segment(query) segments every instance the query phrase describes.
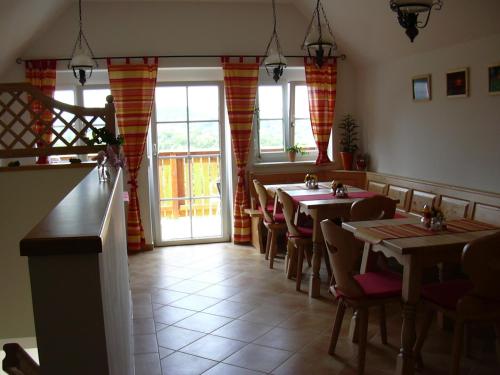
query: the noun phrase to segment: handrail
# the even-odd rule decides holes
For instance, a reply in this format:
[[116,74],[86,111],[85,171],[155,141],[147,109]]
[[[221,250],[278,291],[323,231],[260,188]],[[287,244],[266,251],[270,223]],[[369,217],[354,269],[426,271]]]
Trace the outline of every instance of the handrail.
[[[66,104],[45,95],[42,91],[28,83],[7,83],[0,85],[0,158],[9,158],[20,157],[94,153],[104,148],[104,146],[88,146],[85,140],[87,131],[95,131],[100,127],[94,123],[99,120],[103,121],[107,130],[115,135],[115,110],[112,95],[106,97],[107,102],[104,108],[88,108]],[[53,126],[58,121],[63,127],[60,132],[53,130]],[[45,141],[43,134],[52,133],[50,142]],[[35,112],[33,108],[35,101],[41,108]],[[64,143],[64,147],[54,147],[58,141]]]

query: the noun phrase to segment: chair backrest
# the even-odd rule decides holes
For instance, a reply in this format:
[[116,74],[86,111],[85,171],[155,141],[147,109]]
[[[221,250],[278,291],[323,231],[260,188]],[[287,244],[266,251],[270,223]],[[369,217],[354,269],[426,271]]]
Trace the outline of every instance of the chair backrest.
[[350,214],[350,220],[353,221],[376,220],[394,218],[396,207],[396,201],[385,196],[379,195],[375,195],[375,196],[357,201],[352,204]]
[[261,182],[256,179],[253,180],[253,181],[255,189],[256,190],[263,215],[266,222],[270,223],[274,222],[272,213],[270,213],[267,209],[267,202],[268,196],[266,188],[263,186]]
[[500,265],[500,232],[477,239],[471,242],[465,246],[462,256],[463,269],[473,284],[475,288],[468,294],[494,300],[500,303],[500,289],[499,285]]
[[325,241],[326,246],[336,284],[335,288],[340,290],[345,295],[351,298],[359,298],[365,295],[362,289],[353,277],[355,267],[359,264],[359,260],[362,254],[363,243],[357,240],[352,233],[344,229],[329,219],[321,221],[321,227]]
[[295,211],[295,206],[293,200],[288,193],[283,190],[279,188],[277,190],[278,198],[282,206],[283,213],[286,222],[289,235],[294,236],[301,236],[299,231],[294,223]]

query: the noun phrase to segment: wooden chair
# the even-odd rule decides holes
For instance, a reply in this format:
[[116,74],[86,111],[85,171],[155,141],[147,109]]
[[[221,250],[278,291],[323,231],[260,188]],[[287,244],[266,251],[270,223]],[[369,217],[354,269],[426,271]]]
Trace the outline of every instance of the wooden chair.
[[396,201],[385,196],[379,195],[375,195],[375,196],[357,201],[352,204],[350,212],[350,221],[378,220],[395,218],[394,217],[396,210]]
[[269,207],[268,202],[268,196],[267,191],[263,185],[256,178],[253,181],[258,197],[261,210],[263,214],[263,222],[268,231],[266,246],[265,259],[269,261],[269,266],[272,270],[274,263],[274,259],[277,252],[277,247],[278,237],[286,232],[286,225],[284,215],[280,213],[273,214],[274,207]]
[[363,246],[362,242],[356,240],[352,233],[343,229],[330,220],[323,220],[321,226],[336,283],[329,288],[338,300],[338,305],[331,337],[328,353],[333,356],[336,347],[346,307],[351,307],[357,310],[358,360],[358,374],[364,374],[369,308],[375,306],[380,308],[380,331],[382,343],[387,344],[385,309],[385,303],[399,302],[401,298],[402,281],[400,276],[390,271],[375,271],[362,274],[355,274],[355,269],[359,262]]
[[451,374],[455,375],[459,374],[465,322],[480,321],[492,322],[495,327],[497,338],[497,348],[500,343],[500,291],[498,277],[500,270],[500,232],[473,241],[465,246],[462,256],[462,264],[464,272],[468,275],[469,280],[458,280],[426,285],[422,287],[422,295],[426,308],[422,329],[415,345],[415,356],[418,364],[422,366],[421,350],[428,333],[435,311],[441,312],[455,321],[452,355]]
[[288,277],[291,278],[292,270],[294,269],[293,265],[296,261],[296,290],[300,291],[301,282],[304,257],[306,257],[310,266],[310,255],[312,251],[313,242],[312,239],[313,232],[312,228],[298,226],[294,224],[295,212],[295,207],[291,196],[281,189],[278,189],[277,192],[279,201],[281,202],[287,228],[287,235],[288,239],[287,244],[287,263],[286,268]]
[[2,370],[11,375],[41,375],[40,367],[30,356],[27,352],[22,349],[22,347],[15,343],[8,343],[3,346],[3,349],[6,355],[2,363]]

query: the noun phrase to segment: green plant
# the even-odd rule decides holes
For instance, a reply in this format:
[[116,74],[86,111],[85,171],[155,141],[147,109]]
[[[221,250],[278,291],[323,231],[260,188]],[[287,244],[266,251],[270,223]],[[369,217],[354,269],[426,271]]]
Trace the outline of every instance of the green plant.
[[342,120],[339,125],[339,128],[343,130],[340,143],[342,146],[343,152],[347,152],[354,153],[358,148],[357,142],[358,140],[357,136],[358,134],[356,130],[359,126],[356,123],[355,119],[348,113]]
[[286,148],[287,153],[288,152],[292,152],[297,154],[303,155],[307,154],[303,147],[302,147],[297,144],[294,145]]
[[92,134],[92,138],[86,139],[86,143],[89,145],[103,144],[108,145],[122,145],[124,141],[123,137],[120,135],[116,136],[105,128],[101,128],[99,129],[93,130]]

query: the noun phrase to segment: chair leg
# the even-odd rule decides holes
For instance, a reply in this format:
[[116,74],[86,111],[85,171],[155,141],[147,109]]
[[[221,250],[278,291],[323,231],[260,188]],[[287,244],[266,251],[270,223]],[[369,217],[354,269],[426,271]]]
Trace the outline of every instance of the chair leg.
[[452,366],[451,375],[458,375],[460,371],[460,362],[463,343],[464,321],[457,319],[455,323],[452,354]]
[[297,249],[292,241],[288,241],[288,250],[290,254],[288,261],[288,268],[286,271],[286,278],[290,280],[294,278],[296,273],[297,273]]
[[344,316],[346,308],[346,307],[345,303],[341,300],[339,300],[339,301],[334,322],[328,353],[332,356],[335,352],[335,349],[337,344]]
[[274,258],[276,254],[277,248],[277,234],[274,230],[272,231],[271,232],[271,241],[269,253],[269,268],[273,269],[274,262]]
[[272,235],[271,230],[268,229],[266,239],[265,259],[266,260],[270,259],[269,258],[269,255],[271,243],[272,238],[271,240]]
[[358,308],[358,323],[359,327],[358,332],[359,337],[358,350],[358,372],[357,370],[358,375],[363,375],[364,373],[366,352],[367,337],[368,319],[368,309],[365,307],[361,308]]
[[297,260],[296,281],[296,291],[300,291],[302,277],[302,273],[304,257],[304,249],[303,245],[298,245],[297,248]]
[[305,251],[306,251],[306,256],[308,267],[311,267],[312,265],[312,259],[313,253],[312,248],[308,247]]
[[386,316],[386,312],[385,305],[381,305],[379,308],[379,314],[380,312],[379,320],[380,330],[381,340],[382,344],[387,345],[387,335]]
[[329,256],[325,250],[324,258],[325,262],[325,264],[327,271],[329,281],[332,277],[332,270],[330,262]]
[[358,343],[358,331],[359,333],[358,326],[358,313],[356,309],[353,311],[353,315],[351,319],[349,330],[349,336],[351,339],[352,343]]
[[427,306],[425,311],[421,330],[417,338],[414,348],[414,354],[416,366],[419,369],[423,368],[423,362],[421,354],[422,347],[427,337],[434,315],[434,310]]

